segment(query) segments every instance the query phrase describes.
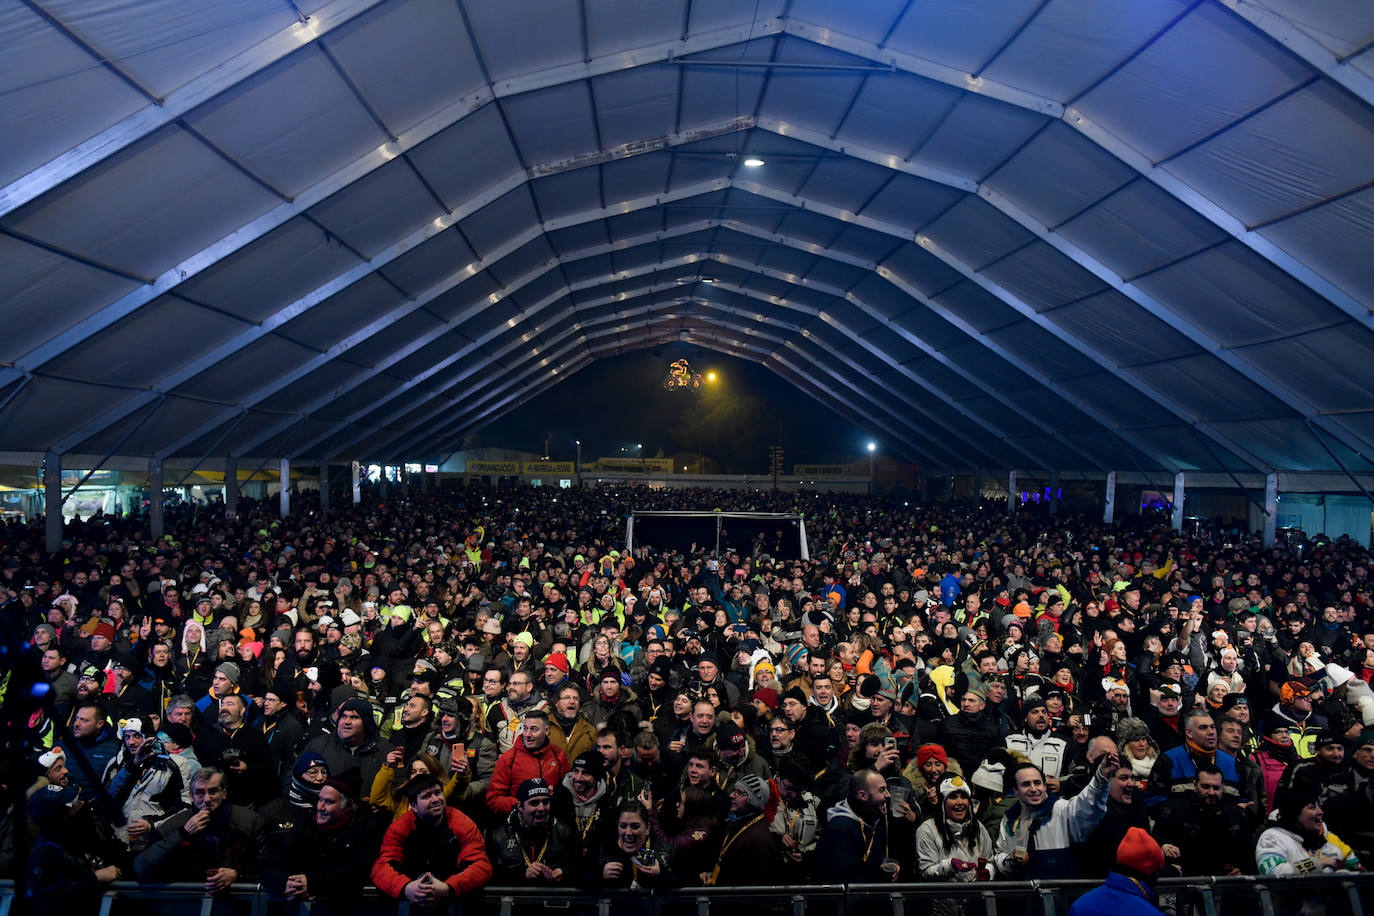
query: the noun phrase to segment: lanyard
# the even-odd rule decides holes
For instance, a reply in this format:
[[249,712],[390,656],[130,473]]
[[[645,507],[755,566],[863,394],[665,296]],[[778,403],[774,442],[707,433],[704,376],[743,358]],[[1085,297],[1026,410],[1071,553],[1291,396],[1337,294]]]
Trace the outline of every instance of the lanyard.
[[518,832],[516,838],[521,850],[525,865],[528,866],[535,863],[541,863],[547,849],[552,830],[550,828],[549,835],[546,835],[543,845],[532,860],[525,847],[523,841],[519,840]]
[[[737,839],[750,827],[762,820],[764,816],[760,814],[739,828],[724,844],[718,856],[717,861],[706,886],[715,886],[725,856]],[[865,862],[868,856],[865,855]]]

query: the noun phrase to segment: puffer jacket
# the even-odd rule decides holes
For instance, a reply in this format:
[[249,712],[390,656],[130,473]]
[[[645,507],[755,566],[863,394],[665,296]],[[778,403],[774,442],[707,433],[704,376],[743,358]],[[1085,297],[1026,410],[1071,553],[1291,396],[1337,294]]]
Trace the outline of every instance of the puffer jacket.
[[[1052,798],[1044,804],[1051,806],[1048,815],[1033,835],[1026,839],[1025,832],[1029,827],[1019,803],[1013,806],[1001,820],[994,861],[998,873],[1033,879],[1076,876],[1076,869],[1069,848],[1072,843],[1085,841],[1105,815],[1108,798],[1108,782],[1098,771],[1078,795],[1069,800]],[[1023,871],[1012,858],[1016,846],[1025,845],[1029,856],[1027,867]]]

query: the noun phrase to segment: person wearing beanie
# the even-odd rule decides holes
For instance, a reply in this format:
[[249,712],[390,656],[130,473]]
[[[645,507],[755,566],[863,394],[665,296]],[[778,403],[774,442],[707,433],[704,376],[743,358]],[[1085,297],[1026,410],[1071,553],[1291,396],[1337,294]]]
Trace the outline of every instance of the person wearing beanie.
[[1324,787],[1336,783],[1349,768],[1346,761],[1347,743],[1344,736],[1335,730],[1328,728],[1318,734],[1313,743],[1313,756],[1296,762],[1286,768],[1279,781],[1276,792],[1280,797],[1287,791],[1297,791],[1304,794],[1319,794]]
[[936,816],[940,803],[936,787],[947,772],[963,776],[957,761],[951,761],[943,746],[933,743],[921,744],[902,773],[912,786],[912,804],[917,810],[921,820]]
[[496,883],[507,886],[552,886],[564,883],[572,869],[576,840],[571,826],[551,817],[554,789],[543,778],[535,777],[521,783],[516,792],[516,805],[504,820],[490,828],[487,835],[487,847]]
[[561,688],[571,682],[569,661],[566,655],[561,653],[552,653],[545,658],[543,664],[543,674],[539,679],[537,687],[537,694],[551,706],[554,704]]
[[1276,823],[1261,834],[1255,848],[1255,859],[1261,875],[1290,876],[1360,870],[1359,860],[1351,848],[1326,827],[1323,808],[1316,794],[1299,790],[1292,790],[1279,796]]
[[775,791],[766,777],[750,773],[737,778],[728,796],[729,807],[721,845],[712,870],[698,876],[704,886],[769,886],[776,883],[779,861],[769,827],[768,809]]
[[1160,845],[1143,829],[1132,826],[1116,849],[1116,867],[1108,874],[1104,884],[1079,898],[1069,910],[1069,916],[1164,916],[1157,904],[1154,883],[1165,862],[1165,857]]
[[274,836],[261,870],[261,882],[266,888],[290,901],[311,901],[311,914],[345,914],[352,911],[365,884],[376,850],[377,828],[368,806],[362,803],[357,770],[349,770],[340,775],[330,777],[318,788],[316,803],[309,815],[296,828]]
[[360,785],[372,787],[378,772],[395,746],[379,735],[378,726],[371,703],[355,695],[339,703],[334,710],[334,727],[332,731],[308,740],[302,752],[314,751],[324,757],[328,764],[331,775],[336,776],[347,770],[357,768],[360,772]]
[[593,749],[580,755],[571,762],[566,773],[554,786],[552,818],[573,827],[573,860],[580,864],[592,862],[601,848],[614,840],[615,818],[614,802],[608,790],[604,758],[598,750]]
[[990,862],[994,851],[992,840],[987,830],[974,816],[971,787],[960,775],[951,773],[943,776],[934,785],[937,801],[931,816],[921,823],[916,832],[916,862],[920,875],[926,879],[965,882],[991,879],[994,873]]
[[1065,740],[1053,734],[1051,719],[1045,702],[1036,694],[1022,704],[1022,729],[1007,736],[1003,745],[1010,750],[1020,752],[1041,769],[1052,791],[1058,791],[1060,777],[1067,769],[1068,746]]
[[1159,756],[1160,750],[1153,740],[1148,727],[1143,720],[1128,716],[1118,722],[1115,734],[1115,739],[1124,763],[1130,765],[1134,775],[1142,781],[1148,780],[1151,771]]
[[[227,696],[240,694],[239,685],[241,674],[239,665],[232,661],[225,661],[215,666],[208,692],[196,702],[196,708],[200,717],[206,721],[214,721],[218,718],[220,701]],[[257,720],[257,706],[250,703],[247,714],[253,722]]]

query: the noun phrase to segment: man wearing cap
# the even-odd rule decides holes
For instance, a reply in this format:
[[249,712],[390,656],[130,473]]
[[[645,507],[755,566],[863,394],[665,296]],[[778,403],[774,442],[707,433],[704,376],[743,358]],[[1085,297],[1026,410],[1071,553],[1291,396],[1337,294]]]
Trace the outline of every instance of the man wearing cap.
[[1008,749],[1022,754],[1039,767],[1052,791],[1059,792],[1059,780],[1067,764],[1068,748],[1065,740],[1054,735],[1051,729],[1051,720],[1044,701],[1038,693],[1033,693],[1023,702],[1023,729],[1007,736],[1004,743]]
[[1347,743],[1344,736],[1332,729],[1328,728],[1319,733],[1313,743],[1313,757],[1300,760],[1287,768],[1280,779],[1277,789],[1278,796],[1290,791],[1299,791],[1306,794],[1318,794],[1327,786],[1337,783],[1350,768],[1345,759]]
[[163,819],[183,806],[183,794],[189,797],[189,788],[184,785],[181,772],[163,751],[151,729],[151,723],[139,718],[121,720],[117,733],[122,746],[104,769],[103,782],[116,802],[120,805],[127,823],[116,831],[135,853],[146,845],[150,831]]
[[1154,706],[1142,710],[1141,718],[1146,724],[1150,732],[1150,736],[1163,751],[1168,751],[1181,745],[1183,740],[1180,713],[1182,702],[1182,689],[1176,682],[1166,681],[1158,685],[1158,698]]
[[98,910],[104,886],[125,876],[116,859],[123,860],[122,851],[102,842],[96,831],[90,828],[89,806],[82,804],[74,786],[52,782],[30,793],[26,806],[28,818],[38,827],[38,834],[30,850],[27,862],[13,864],[28,870],[28,911],[41,914],[86,913]]
[[538,683],[537,694],[551,706],[555,705],[558,696],[563,686],[575,683],[570,676],[570,666],[566,654],[559,652],[553,652],[544,659],[543,674]]
[[551,817],[554,790],[543,778],[535,777],[521,783],[516,792],[516,805],[504,820],[490,828],[487,835],[487,848],[496,884],[510,886],[551,886],[565,883],[577,843],[571,825]]
[[647,717],[642,704],[631,688],[623,686],[622,671],[612,664],[601,671],[596,688],[584,706],[583,714],[598,729],[608,726],[622,730],[635,730]]
[[594,749],[574,758],[567,772],[554,787],[552,818],[573,827],[572,859],[576,868],[583,870],[594,865],[600,849],[613,834],[615,827],[614,807],[606,784],[604,758],[600,752]]
[[719,659],[714,652],[704,651],[697,656],[696,671],[696,684],[693,690],[699,695],[704,695],[708,687],[714,686],[728,706],[733,706],[739,701],[740,689],[721,675]]
[[779,867],[778,852],[765,812],[769,805],[772,791],[767,778],[750,772],[736,779],[728,795],[729,808],[722,834],[722,842],[712,870],[699,876],[704,886],[770,886],[777,882]]
[[1280,691],[1280,699],[1265,719],[1287,723],[1298,756],[1305,759],[1311,757],[1315,752],[1314,744],[1317,737],[1327,724],[1325,718],[1314,711],[1316,689],[1313,681],[1307,678],[1297,678],[1284,684]]
[[334,712],[334,731],[308,740],[301,752],[312,751],[321,755],[327,762],[331,776],[341,776],[351,769],[360,770],[360,782],[365,792],[372,784],[394,745],[380,737],[371,704],[358,696],[342,701]]
[[1322,789],[1319,797],[1331,827],[1352,847],[1367,870],[1374,867],[1374,732],[1368,731],[1354,741],[1349,770]]
[[262,866],[262,885],[292,902],[312,901],[311,913],[349,913],[355,907],[374,858],[380,833],[368,807],[361,802],[359,785],[346,778],[330,778],[320,787],[312,815],[292,829],[279,834]]
[[715,733],[715,748],[719,759],[718,782],[722,788],[733,785],[744,776],[753,775],[767,780],[773,776],[772,768],[750,745],[749,739],[738,725],[730,721],[717,726]]

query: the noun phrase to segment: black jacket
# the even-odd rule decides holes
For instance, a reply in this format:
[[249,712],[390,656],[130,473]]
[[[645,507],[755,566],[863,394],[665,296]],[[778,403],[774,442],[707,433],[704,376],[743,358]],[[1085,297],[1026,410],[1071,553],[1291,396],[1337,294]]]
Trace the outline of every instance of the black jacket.
[[490,828],[487,837],[488,854],[493,868],[493,883],[497,885],[514,886],[545,885],[549,882],[531,880],[525,876],[527,862],[540,862],[554,869],[565,870],[564,883],[573,877],[570,866],[577,852],[576,839],[570,826],[560,819],[550,817],[548,828],[537,834],[519,825],[519,810],[512,810],[506,818]]
[[341,827],[329,830],[321,829],[312,818],[305,819],[294,829],[276,837],[277,842],[264,859],[261,874],[262,884],[275,894],[283,894],[288,876],[303,873],[307,879],[307,888],[317,907],[323,902],[343,905],[339,911],[356,903],[356,897],[366,883],[380,842],[380,833],[367,805],[358,804],[350,821]]

